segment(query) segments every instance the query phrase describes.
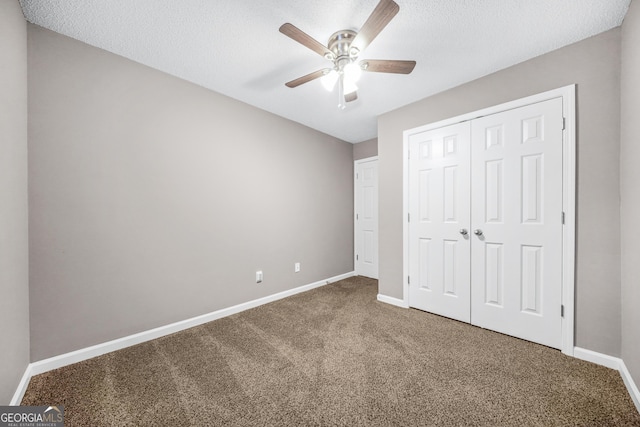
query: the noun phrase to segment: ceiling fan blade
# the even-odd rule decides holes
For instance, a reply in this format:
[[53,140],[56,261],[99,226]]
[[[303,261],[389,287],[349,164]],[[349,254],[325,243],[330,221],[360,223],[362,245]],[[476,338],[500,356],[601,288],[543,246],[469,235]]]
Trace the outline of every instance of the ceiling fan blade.
[[351,45],[352,47],[356,47],[361,52],[365,49],[386,26],[399,11],[399,5],[392,0],[380,0],[379,4],[376,7],[365,23],[357,34]]
[[361,68],[366,71],[375,72],[405,74],[410,74],[413,70],[416,64],[416,61],[396,60],[364,60],[360,62]]
[[333,56],[333,53],[326,47],[316,40],[293,25],[289,23],[284,23],[279,29],[280,32],[324,57]]
[[321,77],[325,75],[331,69],[322,69],[298,78],[289,82],[285,83],[286,86],[290,88],[294,88],[298,86],[313,80]]
[[345,95],[345,100],[346,102],[350,102],[354,101],[358,98],[357,96],[357,92],[355,91]]

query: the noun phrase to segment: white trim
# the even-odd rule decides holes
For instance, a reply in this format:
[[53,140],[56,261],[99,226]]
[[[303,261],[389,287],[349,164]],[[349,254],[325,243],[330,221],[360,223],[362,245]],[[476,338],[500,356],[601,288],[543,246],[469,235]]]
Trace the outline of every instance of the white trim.
[[403,214],[402,218],[403,228],[403,258],[402,297],[403,305],[409,308],[409,276],[410,272],[409,251],[409,195],[409,136],[411,131],[404,131],[403,134]]
[[[357,202],[357,176],[356,178],[357,170],[357,166],[363,163],[366,163],[374,161],[378,161],[378,155],[366,158],[354,160],[353,176],[353,181],[354,207],[353,212],[354,236],[353,255],[354,269],[355,275],[360,275],[361,271],[358,271],[358,263],[356,258],[357,254],[357,219],[356,217],[357,213],[356,209],[358,205]],[[378,262],[379,264],[379,257]]]
[[574,347],[574,356],[575,358],[593,363],[612,369],[618,370],[622,360],[618,358],[579,347]]
[[17,404],[22,400],[30,379],[33,376],[118,350],[155,339],[247,310],[325,285],[354,276],[355,272],[351,271],[343,274],[261,298],[174,323],[81,349],[42,360],[29,364],[11,402]]
[[640,392],[625,364],[623,360],[619,358],[607,355],[579,347],[575,347],[573,353],[576,358],[617,370],[620,374],[624,383],[637,410],[640,412]]
[[640,411],[640,391],[634,381],[623,360],[619,362],[621,362],[619,369],[620,374],[630,395],[639,413]]
[[573,357],[574,345],[574,331],[575,313],[574,309],[575,295],[575,230],[576,184],[577,180],[576,171],[576,105],[575,101],[576,91],[576,84],[562,88],[563,108],[563,116],[565,120],[565,128],[563,136],[563,211],[565,215],[565,223],[563,229],[563,276],[562,303],[564,307],[564,316],[562,320],[562,353]]
[[409,308],[405,301],[401,299],[399,299],[381,294],[377,294],[377,299],[378,301],[392,305],[403,308]]
[[32,373],[31,364],[27,365],[27,366],[19,384],[9,404],[11,406],[19,406],[25,393],[28,386],[30,380],[33,374]]
[[565,214],[565,225],[563,229],[563,279],[562,302],[565,314],[561,322],[562,334],[561,352],[573,357],[574,346],[575,262],[575,208],[576,174],[575,164],[576,150],[576,132],[575,99],[576,86],[575,84],[487,108],[440,121],[403,131],[403,300],[405,305],[409,306],[408,290],[409,262],[409,229],[407,219],[409,211],[409,140],[411,135],[424,132],[489,115],[560,97],[563,101],[563,114],[566,126],[563,136],[563,210]]
[[[379,158],[376,154],[376,156],[373,156],[366,158],[355,160],[354,161],[354,165],[357,164],[365,163],[379,160]],[[355,176],[355,168],[354,170],[354,178]]]

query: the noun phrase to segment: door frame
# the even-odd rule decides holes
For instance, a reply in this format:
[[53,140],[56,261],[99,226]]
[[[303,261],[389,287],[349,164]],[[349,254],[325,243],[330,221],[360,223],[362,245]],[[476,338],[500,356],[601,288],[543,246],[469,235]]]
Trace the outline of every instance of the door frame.
[[497,105],[403,131],[403,291],[402,306],[409,308],[409,172],[409,140],[412,135],[493,114],[556,98],[562,98],[564,123],[563,140],[562,183],[564,222],[562,241],[563,246],[562,279],[562,304],[565,311],[561,321],[562,337],[561,352],[570,356],[574,355],[575,292],[575,238],[576,184],[576,128],[575,105],[576,84],[549,91]]
[[[358,205],[357,180],[357,167],[361,164],[379,160],[378,155],[356,160],[354,162],[353,174],[354,196],[353,222],[354,226],[354,240],[353,253],[354,271],[356,275],[359,275],[357,259],[357,237],[358,239],[357,230],[357,211],[356,209]],[[379,269],[379,246],[378,248],[378,258],[377,256],[378,267]],[[378,193],[379,191],[379,176],[378,178]],[[379,236],[379,228],[377,231]],[[379,217],[378,219],[378,226],[379,224]],[[378,213],[379,215],[379,208]],[[379,244],[379,237],[378,242]]]

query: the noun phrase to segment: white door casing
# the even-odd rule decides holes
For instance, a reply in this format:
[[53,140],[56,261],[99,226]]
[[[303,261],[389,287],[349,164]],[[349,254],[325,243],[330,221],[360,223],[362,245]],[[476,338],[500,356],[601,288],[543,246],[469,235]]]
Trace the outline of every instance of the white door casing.
[[[472,278],[477,268],[486,273],[486,265],[497,265],[496,254],[500,251],[517,260],[515,269],[510,261],[509,269],[518,271],[516,291],[510,295],[509,310],[518,312],[516,323],[528,324],[541,317],[538,311],[551,314],[547,326],[559,333],[549,340],[527,336],[523,338],[537,341],[561,349],[566,355],[573,355],[574,331],[575,253],[575,84],[405,131],[403,144],[404,156],[403,166],[404,172],[403,198],[405,220],[411,209],[410,203],[411,175],[409,154],[416,135],[462,122],[481,119],[487,116],[554,99],[556,123],[541,118],[539,112],[521,117],[519,140],[526,140],[524,151],[518,152],[519,160],[516,164],[516,181],[506,177],[507,168],[498,165],[497,158],[484,158],[490,163],[488,168],[483,167],[482,178],[471,177],[472,192],[489,180],[496,180],[498,173],[502,173],[503,184],[525,190],[525,198],[520,197],[515,205],[520,217],[516,225],[505,224],[507,228],[519,225],[523,230],[540,228],[541,223],[557,216],[558,221],[551,226],[560,232],[550,231],[561,244],[554,257],[556,265],[549,264],[551,258],[547,254],[548,237],[535,235],[537,240],[524,241],[513,251],[498,248],[501,242],[497,239],[487,239],[487,233],[493,233],[492,226],[498,225],[488,221],[473,229],[482,229],[484,241],[469,231],[473,250],[480,247],[482,263],[472,266]],[[405,221],[403,225],[404,245],[404,287],[402,300],[396,300],[380,294],[377,299],[405,307],[415,304],[409,299],[416,279],[411,271],[410,234],[411,222]],[[553,153],[539,150],[538,137],[544,137],[545,141],[557,137],[546,133],[552,128],[559,131],[560,143],[554,146]],[[560,317],[560,309],[557,302],[549,303],[545,289],[549,279],[560,285],[554,289],[562,305],[564,316]],[[550,156],[561,165],[554,176],[545,179],[546,169],[552,166],[544,156]],[[499,195],[481,191],[481,198],[476,191],[473,196],[483,199],[486,204],[480,209],[487,220],[487,200],[496,202],[491,197]],[[512,331],[501,329],[508,322],[498,321],[501,326],[491,328],[515,335]],[[479,301],[491,299],[485,288]],[[560,194],[560,212],[556,215],[551,213],[558,204]],[[487,262],[487,247],[491,252]],[[545,201],[547,191],[551,199]],[[526,293],[519,292],[524,288],[530,292]],[[473,207],[477,209],[477,202],[472,202]],[[507,215],[509,208],[501,214]],[[481,312],[480,323],[484,322]],[[472,321],[474,312],[472,303]]]
[[355,268],[356,274],[377,279],[378,275],[378,161],[376,157],[356,161],[354,169],[355,195]]
[[411,306],[424,310],[466,322],[470,322],[470,244],[469,237],[470,208],[469,191],[470,128],[469,121],[412,135],[410,139],[410,168],[409,185],[411,190],[410,211],[410,240],[409,244],[411,285],[409,298]]
[[562,226],[562,98],[554,99],[472,120],[471,224],[474,232],[471,238],[471,314],[472,324],[556,348],[561,348]]

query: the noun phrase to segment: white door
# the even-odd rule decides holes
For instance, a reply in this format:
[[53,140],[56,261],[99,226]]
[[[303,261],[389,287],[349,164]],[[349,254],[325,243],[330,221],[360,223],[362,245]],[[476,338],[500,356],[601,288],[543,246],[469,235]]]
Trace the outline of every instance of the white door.
[[470,243],[469,239],[470,207],[469,190],[470,174],[470,123],[466,122],[413,135],[410,140],[409,177],[410,204],[409,237],[410,276],[409,299],[410,306],[466,322],[470,322]]
[[471,179],[472,228],[474,233],[471,237],[472,281],[471,315],[472,324],[557,348],[561,348],[562,236],[562,99],[556,98],[551,100],[472,120]]
[[562,98],[556,98],[449,126],[409,135],[409,305],[424,310],[556,348],[562,348],[561,312],[562,290],[562,183],[563,129]]
[[359,161],[355,163],[355,197],[356,201],[355,212],[356,217],[355,226],[356,254],[355,253],[356,274],[377,279],[378,275],[378,159],[365,161]]

